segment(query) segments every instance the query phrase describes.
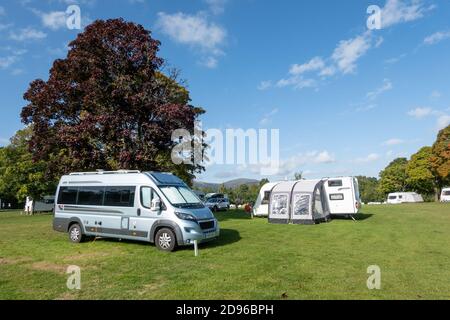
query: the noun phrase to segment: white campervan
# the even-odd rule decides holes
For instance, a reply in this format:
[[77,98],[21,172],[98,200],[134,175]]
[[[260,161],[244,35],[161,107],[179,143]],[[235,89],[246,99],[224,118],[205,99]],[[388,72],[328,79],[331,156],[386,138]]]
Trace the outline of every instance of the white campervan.
[[414,203],[416,203],[424,202],[422,196],[414,192],[399,192],[395,193],[390,193],[388,196],[387,203],[390,204]]
[[172,251],[178,246],[185,246],[217,239],[220,232],[218,222],[211,211],[181,179],[169,173],[128,171],[73,173],[62,177],[57,190],[53,226],[54,230],[68,233],[70,242],[80,243],[86,237],[104,237],[137,240],[155,243],[160,250],[167,251]]
[[442,189],[440,201],[443,202],[450,202],[450,188],[446,188]]

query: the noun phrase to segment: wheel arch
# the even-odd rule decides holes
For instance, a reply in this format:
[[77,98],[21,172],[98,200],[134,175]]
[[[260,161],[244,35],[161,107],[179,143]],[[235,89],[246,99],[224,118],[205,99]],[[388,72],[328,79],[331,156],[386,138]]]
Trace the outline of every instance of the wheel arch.
[[157,220],[152,226],[149,236],[149,240],[151,243],[155,243],[155,238],[156,234],[160,229],[164,228],[168,228],[172,230],[175,234],[177,242],[179,246],[183,245],[184,243],[183,235],[180,227],[175,222],[168,220]]

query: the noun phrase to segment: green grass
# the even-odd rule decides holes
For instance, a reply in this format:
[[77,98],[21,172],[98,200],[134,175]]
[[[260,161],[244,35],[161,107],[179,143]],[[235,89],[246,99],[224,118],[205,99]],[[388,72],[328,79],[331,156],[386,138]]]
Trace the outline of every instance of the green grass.
[[[359,221],[334,220],[330,223],[311,226],[287,225],[269,225],[266,219],[250,219],[242,212],[217,214],[221,222],[222,234],[219,241],[201,246],[199,257],[195,257],[192,248],[182,249],[170,254],[158,251],[154,246],[143,243],[99,239],[78,245],[69,243],[65,234],[54,232],[51,227],[52,215],[20,216],[18,212],[0,212],[0,299],[282,299],[450,299],[450,204],[419,204],[393,206],[365,206]],[[82,290],[72,292],[66,288],[66,268],[70,265],[81,266]],[[368,265],[377,265],[381,268],[382,290],[368,290],[366,285]]]

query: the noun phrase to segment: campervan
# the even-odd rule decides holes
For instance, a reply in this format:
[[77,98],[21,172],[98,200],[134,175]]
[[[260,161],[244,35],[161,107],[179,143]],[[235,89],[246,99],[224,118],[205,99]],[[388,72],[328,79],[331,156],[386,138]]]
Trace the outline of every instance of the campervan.
[[442,189],[440,201],[443,202],[450,202],[450,188],[446,188]]
[[56,196],[55,213],[53,224],[54,230],[68,233],[70,242],[78,243],[87,237],[100,237],[139,240],[154,243],[161,251],[172,251],[178,246],[183,246],[213,240],[219,237],[220,231],[218,222],[212,213],[186,184],[177,177],[169,173],[130,171],[121,171],[110,172],[74,173],[62,177],[59,183]]
[[422,196],[414,192],[399,192],[395,193],[391,193],[388,195],[387,202],[389,204],[413,203],[417,203],[424,202]]

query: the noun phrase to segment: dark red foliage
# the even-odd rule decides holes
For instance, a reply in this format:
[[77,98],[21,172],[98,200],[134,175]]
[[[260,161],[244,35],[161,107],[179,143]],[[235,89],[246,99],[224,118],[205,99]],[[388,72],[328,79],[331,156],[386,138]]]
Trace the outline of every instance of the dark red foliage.
[[160,43],[152,38],[150,33],[140,25],[126,22],[122,19],[96,21],[69,44],[70,50],[66,59],[55,60],[47,82],[39,79],[32,82],[24,97],[30,103],[22,109],[21,117],[24,124],[33,124],[33,134],[30,144],[30,148],[36,160],[45,160],[51,163],[53,171],[57,174],[75,170],[112,169],[127,169],[158,170],[161,165],[156,160],[156,155],[160,152],[167,152],[172,146],[171,131],[178,128],[192,129],[198,113],[195,108],[187,104],[178,104],[171,99],[167,90],[156,78],[156,74],[163,64],[163,60],[157,56]]

